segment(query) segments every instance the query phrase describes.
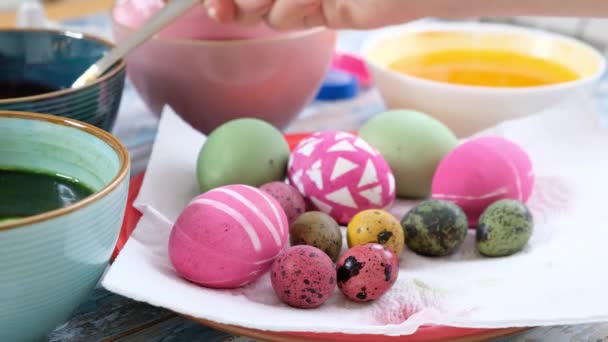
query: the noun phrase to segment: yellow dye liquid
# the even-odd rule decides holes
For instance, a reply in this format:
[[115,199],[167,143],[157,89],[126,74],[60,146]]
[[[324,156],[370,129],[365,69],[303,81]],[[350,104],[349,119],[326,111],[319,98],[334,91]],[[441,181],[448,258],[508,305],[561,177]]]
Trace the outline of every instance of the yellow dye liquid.
[[548,60],[532,56],[506,51],[480,50],[466,49],[468,50],[447,50],[403,57],[390,65],[391,69],[416,77],[442,82],[465,85],[499,87],[528,87],[554,84],[576,80],[580,77],[576,72],[561,64]]

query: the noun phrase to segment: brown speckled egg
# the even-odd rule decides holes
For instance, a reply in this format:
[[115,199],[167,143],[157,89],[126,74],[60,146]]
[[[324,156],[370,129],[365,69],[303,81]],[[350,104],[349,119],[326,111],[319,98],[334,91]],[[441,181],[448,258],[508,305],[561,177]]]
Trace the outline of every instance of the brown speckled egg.
[[306,309],[319,307],[329,298],[334,291],[336,286],[336,270],[330,258],[322,251],[315,247],[304,245],[300,245],[291,247],[281,254],[274,262],[271,268],[271,278],[272,286],[279,299],[285,303],[293,307]]
[[299,216],[306,211],[307,205],[304,199],[296,188],[288,184],[281,182],[271,182],[261,186],[260,190],[264,191],[276,199],[284,210],[288,218],[290,224]]
[[349,249],[341,256],[336,266],[337,270],[338,287],[347,298],[357,302],[364,302],[376,300],[389,290],[395,282],[397,278],[399,270],[399,260],[395,253],[379,244],[373,243],[370,244],[360,245]]
[[291,224],[289,233],[290,237],[290,242],[292,246],[299,245],[308,245],[316,247],[320,249],[328,255],[334,262],[338,259],[342,246],[342,235],[340,227],[332,217],[322,212],[312,211],[301,215]]

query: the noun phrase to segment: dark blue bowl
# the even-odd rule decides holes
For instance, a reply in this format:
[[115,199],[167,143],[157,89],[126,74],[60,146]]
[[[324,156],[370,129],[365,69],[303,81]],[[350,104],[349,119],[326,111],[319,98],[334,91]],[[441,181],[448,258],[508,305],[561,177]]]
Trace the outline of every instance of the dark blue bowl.
[[122,96],[126,72],[126,65],[123,60],[115,65],[94,83],[77,89],[70,89],[71,84],[91,65],[104,55],[114,45],[105,40],[84,34],[65,31],[17,29],[0,30],[0,110],[26,111],[66,117],[86,122],[108,131],[113,128]]

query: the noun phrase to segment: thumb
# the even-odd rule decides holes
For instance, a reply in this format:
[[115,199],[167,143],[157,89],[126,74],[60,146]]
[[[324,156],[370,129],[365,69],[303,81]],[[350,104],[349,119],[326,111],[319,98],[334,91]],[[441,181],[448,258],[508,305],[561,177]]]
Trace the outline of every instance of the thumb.
[[267,20],[270,26],[279,29],[299,29],[325,25],[326,21],[322,9],[322,0],[275,0],[274,6],[273,6],[268,15]]

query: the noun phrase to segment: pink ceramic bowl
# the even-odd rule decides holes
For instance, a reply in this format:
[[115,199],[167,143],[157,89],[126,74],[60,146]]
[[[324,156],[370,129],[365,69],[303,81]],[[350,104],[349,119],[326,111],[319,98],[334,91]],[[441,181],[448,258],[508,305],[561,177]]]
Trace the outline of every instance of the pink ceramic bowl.
[[[226,40],[222,41],[181,39],[157,37],[144,44],[127,58],[127,71],[130,79],[150,109],[156,113],[160,113],[164,105],[168,105],[195,128],[204,133],[208,133],[221,124],[237,117],[256,117],[267,121],[279,128],[285,128],[314,97],[331,62],[335,44],[335,32],[323,29],[276,34],[270,37],[247,40]],[[122,41],[132,30],[114,21],[114,33],[118,42]]]

